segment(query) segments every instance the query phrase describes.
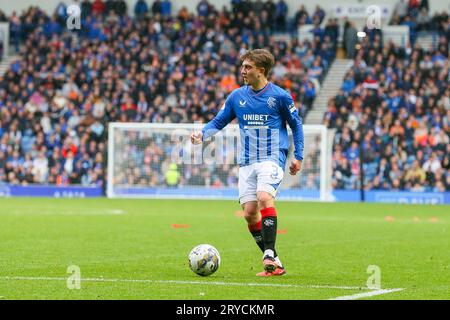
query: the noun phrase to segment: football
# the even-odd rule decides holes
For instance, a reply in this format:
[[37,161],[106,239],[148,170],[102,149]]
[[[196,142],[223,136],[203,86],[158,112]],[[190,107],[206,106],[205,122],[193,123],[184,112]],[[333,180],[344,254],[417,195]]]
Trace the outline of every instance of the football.
[[208,244],[200,244],[192,249],[189,255],[189,266],[192,271],[197,274],[201,276],[208,276],[216,272],[220,265],[220,256],[218,250],[214,247]]

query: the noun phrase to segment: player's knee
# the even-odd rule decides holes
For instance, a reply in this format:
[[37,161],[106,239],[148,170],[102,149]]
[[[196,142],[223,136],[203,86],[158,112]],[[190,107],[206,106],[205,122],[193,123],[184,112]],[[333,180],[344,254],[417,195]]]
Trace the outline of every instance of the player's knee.
[[247,203],[243,206],[244,216],[245,217],[251,217],[258,214],[258,204],[255,200],[255,202],[251,202]]
[[245,213],[244,218],[248,224],[253,224],[251,225],[258,223],[259,220],[261,219],[257,212],[251,212],[253,213],[246,214]]
[[266,192],[261,192],[257,194],[258,204],[260,208],[261,209],[267,208],[269,207],[273,207],[274,203],[274,199],[272,195]]
[[247,222],[249,224],[253,224],[257,223],[260,219],[257,203],[255,206],[249,206],[244,209],[244,218]]

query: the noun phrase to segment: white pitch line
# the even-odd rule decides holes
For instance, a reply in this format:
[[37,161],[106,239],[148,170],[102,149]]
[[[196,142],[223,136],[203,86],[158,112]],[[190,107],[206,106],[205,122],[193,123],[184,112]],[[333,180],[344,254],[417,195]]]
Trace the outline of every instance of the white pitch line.
[[[288,287],[299,288],[322,289],[358,290],[371,290],[365,287],[349,286],[316,285],[305,285],[287,284],[265,283],[246,283],[230,282],[208,281],[193,281],[171,280],[160,280],[138,279],[116,279],[94,278],[81,278],[81,281],[90,282],[115,282],[138,283],[184,284],[193,285],[208,285],[231,286],[252,286],[275,287]],[[0,280],[16,280],[47,281],[67,281],[69,278],[59,277],[35,277],[13,276],[2,276]]]
[[404,290],[403,288],[398,288],[394,289],[382,289],[364,293],[361,293],[353,295],[342,296],[340,297],[329,299],[330,300],[353,300],[368,297],[385,294],[393,292],[396,292]]

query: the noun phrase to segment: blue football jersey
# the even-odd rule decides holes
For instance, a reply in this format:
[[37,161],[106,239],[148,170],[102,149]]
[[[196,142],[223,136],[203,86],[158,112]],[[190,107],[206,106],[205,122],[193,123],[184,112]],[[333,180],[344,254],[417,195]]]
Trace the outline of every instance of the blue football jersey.
[[294,157],[299,160],[303,160],[304,139],[302,122],[290,94],[285,90],[270,82],[262,89],[256,92],[249,86],[244,86],[235,90],[229,95],[221,109],[214,119],[207,123],[202,130],[203,140],[207,139],[223,128],[234,119],[237,118],[239,124],[241,149],[238,163],[242,166],[268,160],[276,163],[284,169],[289,145],[288,134],[286,124],[289,124],[292,131],[295,148]]

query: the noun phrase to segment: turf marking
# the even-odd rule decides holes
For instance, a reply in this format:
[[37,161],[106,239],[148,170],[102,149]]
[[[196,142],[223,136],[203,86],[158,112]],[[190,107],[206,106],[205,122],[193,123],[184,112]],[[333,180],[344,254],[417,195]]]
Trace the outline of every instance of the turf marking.
[[125,211],[124,211],[120,209],[113,209],[109,211],[113,214],[125,214]]
[[403,288],[398,288],[394,289],[382,289],[369,292],[361,293],[352,295],[342,296],[330,299],[328,300],[354,300],[362,298],[368,297],[385,294],[393,292],[396,292],[404,290]]
[[[273,287],[287,287],[296,288],[319,289],[328,289],[351,290],[372,290],[366,287],[350,286],[317,285],[306,285],[288,284],[266,283],[246,283],[232,282],[210,281],[194,281],[172,280],[161,280],[139,279],[118,279],[96,278],[81,278],[81,282],[108,282],[141,283],[166,284],[198,285],[207,285],[230,286],[250,286]],[[61,277],[35,277],[13,276],[2,276],[0,280],[17,280],[40,281],[67,281],[67,278]],[[355,297],[352,299],[357,299],[359,298],[403,290],[404,289],[385,289],[383,290],[377,290],[359,294],[334,298],[338,300],[346,300],[341,298]]]

